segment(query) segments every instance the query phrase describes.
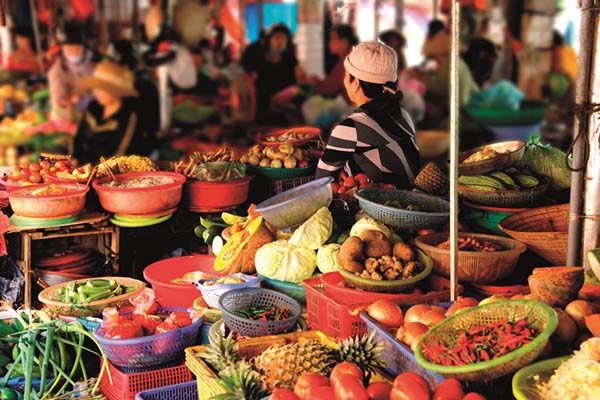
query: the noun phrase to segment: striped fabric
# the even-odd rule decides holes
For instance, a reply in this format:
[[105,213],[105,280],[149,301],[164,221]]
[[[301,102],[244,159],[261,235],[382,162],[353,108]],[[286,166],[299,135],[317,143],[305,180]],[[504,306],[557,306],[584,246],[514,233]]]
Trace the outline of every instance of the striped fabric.
[[412,122],[407,112],[399,107],[393,108],[389,103],[373,100],[356,110],[332,130],[325,152],[318,164],[316,177],[335,176],[343,167],[348,174],[355,175],[362,172],[368,175],[370,179],[376,182],[392,183],[399,187],[406,187],[410,186],[418,170],[419,160],[418,148],[415,141],[415,130]]

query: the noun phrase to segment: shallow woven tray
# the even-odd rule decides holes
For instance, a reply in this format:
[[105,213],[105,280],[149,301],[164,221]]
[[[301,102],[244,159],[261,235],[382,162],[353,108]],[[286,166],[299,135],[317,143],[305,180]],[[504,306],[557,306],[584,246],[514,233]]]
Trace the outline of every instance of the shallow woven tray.
[[477,204],[494,207],[513,208],[518,208],[529,207],[536,203],[541,197],[547,193],[549,186],[548,182],[541,182],[539,185],[533,188],[521,190],[505,190],[489,191],[476,189],[458,184],[458,191],[460,196],[470,202]]
[[499,229],[508,235],[517,240],[526,244],[528,248],[554,265],[562,266],[566,264],[567,253],[568,233],[569,204],[563,204],[561,205],[537,208],[515,214],[506,218],[499,223]]

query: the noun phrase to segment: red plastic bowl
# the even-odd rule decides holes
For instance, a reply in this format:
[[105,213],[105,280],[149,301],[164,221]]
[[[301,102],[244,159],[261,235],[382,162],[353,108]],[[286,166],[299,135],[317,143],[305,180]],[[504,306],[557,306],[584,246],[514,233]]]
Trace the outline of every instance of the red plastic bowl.
[[247,176],[243,178],[226,182],[208,182],[193,180],[189,180],[185,183],[184,188],[185,198],[187,202],[189,209],[194,212],[214,212],[227,210],[233,208],[246,202],[248,197],[250,182],[254,176]]
[[173,208],[177,206],[181,199],[182,191],[182,187],[186,179],[183,175],[171,172],[140,172],[120,174],[115,177],[119,179],[149,177],[171,177],[175,179],[174,183],[140,188],[123,188],[104,186],[103,183],[109,182],[112,178],[106,177],[98,179],[93,182],[93,186],[97,193],[100,203],[105,210],[118,214],[125,215],[145,215]]
[[48,182],[53,183],[76,183],[85,184],[87,183],[87,179],[77,179],[59,178],[51,175],[47,175]]
[[7,192],[11,192],[22,189],[29,188],[34,188],[41,187],[46,185],[46,183],[26,184],[25,184],[18,182],[10,182],[4,179],[0,179],[0,185],[4,186]]
[[143,270],[144,279],[150,283],[155,293],[156,299],[163,307],[174,307],[187,308],[191,307],[195,299],[202,297],[200,290],[196,288],[194,284],[180,283],[171,283],[172,279],[181,278],[187,273],[195,271],[200,271],[211,274],[222,276],[223,274],[216,272],[213,268],[215,257],[206,255],[195,255],[191,256],[177,257],[158,261],[148,266]]
[[330,272],[321,276],[321,280],[324,286],[325,294],[331,299],[340,304],[350,304],[367,303],[372,302],[378,299],[395,299],[410,298],[414,297],[414,294],[410,293],[389,294],[385,293],[369,292],[358,289],[349,288],[344,285],[345,280],[339,272]]
[[71,187],[76,189],[76,190],[61,194],[41,195],[31,195],[30,192],[37,188],[31,186],[14,191],[8,193],[11,207],[16,215],[29,218],[41,218],[54,219],[78,215],[85,205],[86,195],[90,187],[83,185],[72,184],[70,185],[56,185],[58,186]]

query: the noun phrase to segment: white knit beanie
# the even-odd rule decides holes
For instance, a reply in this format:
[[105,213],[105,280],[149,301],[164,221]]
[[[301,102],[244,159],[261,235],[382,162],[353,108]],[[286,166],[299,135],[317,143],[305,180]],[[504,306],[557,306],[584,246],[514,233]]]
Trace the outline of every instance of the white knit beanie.
[[359,43],[345,59],[344,65],[348,73],[360,80],[366,82],[380,84],[384,84],[387,82],[394,82],[398,79],[397,72],[397,54],[392,48],[380,42],[374,41]]

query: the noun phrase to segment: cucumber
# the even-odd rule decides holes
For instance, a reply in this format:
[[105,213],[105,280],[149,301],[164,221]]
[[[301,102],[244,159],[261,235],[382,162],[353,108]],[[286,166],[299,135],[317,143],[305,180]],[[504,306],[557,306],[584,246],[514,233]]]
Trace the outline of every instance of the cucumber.
[[596,248],[596,249],[589,250],[587,254],[588,261],[592,270],[598,279],[600,279],[600,248]]

